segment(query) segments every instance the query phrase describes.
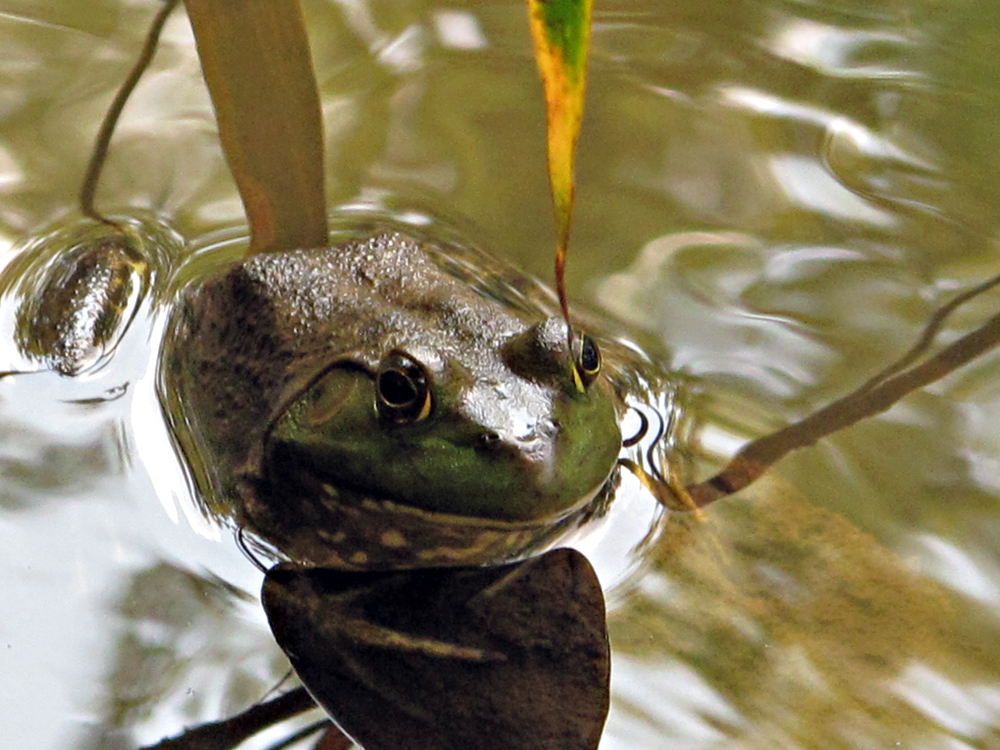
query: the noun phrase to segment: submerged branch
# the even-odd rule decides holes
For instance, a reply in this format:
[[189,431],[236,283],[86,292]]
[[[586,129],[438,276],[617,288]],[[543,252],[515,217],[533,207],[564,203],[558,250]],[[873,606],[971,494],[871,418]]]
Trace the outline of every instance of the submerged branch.
[[795,450],[815,444],[819,440],[860,421],[886,411],[906,396],[954,372],[972,360],[1000,344],[1000,314],[993,316],[985,323],[920,364],[912,365],[929,346],[945,318],[960,305],[1000,283],[1000,275],[961,295],[937,311],[925,328],[922,337],[914,347],[896,362],[855,390],[805,418],[771,434],[753,441],[742,448],[723,470],[708,480],[673,491],[686,509],[702,507],[748,486],[778,461]]
[[1000,273],[957,296],[937,310],[932,316],[925,327],[920,338],[909,351],[893,363],[871,378],[863,385],[857,389],[856,394],[872,388],[905,369],[918,360],[928,349],[947,318],[959,307],[968,301],[984,293],[1000,284]]
[[142,750],[232,750],[250,737],[266,728],[317,707],[315,703],[305,688],[299,687],[269,701],[257,704],[238,715],[225,720],[203,724],[187,730],[177,737],[164,740]]

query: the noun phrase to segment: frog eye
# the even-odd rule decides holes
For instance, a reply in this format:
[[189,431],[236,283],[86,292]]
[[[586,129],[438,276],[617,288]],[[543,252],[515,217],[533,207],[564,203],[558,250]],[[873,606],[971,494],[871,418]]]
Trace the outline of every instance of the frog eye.
[[425,371],[421,364],[408,355],[398,352],[391,352],[381,363],[375,376],[376,398],[376,408],[382,418],[394,424],[407,424],[421,421],[430,414],[432,406],[432,398]]
[[584,388],[588,387],[599,375],[601,368],[601,356],[600,351],[596,343],[590,336],[583,334],[579,339],[579,350],[577,354],[575,365],[575,374]]

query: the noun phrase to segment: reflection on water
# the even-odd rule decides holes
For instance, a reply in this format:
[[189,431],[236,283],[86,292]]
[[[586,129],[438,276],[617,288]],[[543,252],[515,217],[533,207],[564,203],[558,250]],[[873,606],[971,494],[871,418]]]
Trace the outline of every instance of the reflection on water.
[[[615,0],[598,5],[569,282],[575,293],[662,340],[688,375],[684,453],[695,471],[706,474],[733,448],[848,391],[910,346],[933,308],[996,271],[1000,6],[984,0],[945,4],[916,0],[877,5],[856,2]],[[673,518],[638,573],[613,597],[614,703],[603,747],[988,748],[1000,744],[998,461],[996,357],[986,357],[881,416],[781,462],[778,479],[707,510],[703,520]],[[0,611],[0,700],[12,748],[129,747],[241,708],[261,696],[284,671],[255,602],[260,579],[224,534],[185,519],[189,489],[162,440],[149,373],[163,308],[141,308],[112,361],[75,381],[46,373],[0,380],[0,575],[6,595]],[[328,128],[329,195],[340,210],[384,211],[412,224],[433,215],[534,273],[549,274],[552,227],[543,156],[543,117],[522,2],[382,3],[310,0],[306,5]],[[0,259],[12,261],[12,244],[70,210],[105,103],[130,65],[153,7],[145,3],[7,1],[0,15]],[[240,219],[240,207],[223,165],[186,23],[180,13],[168,23],[160,53],[126,113],[99,198],[102,207],[152,210],[199,245]],[[995,293],[958,312],[943,334],[949,341],[995,312]],[[10,298],[0,304],[2,362],[17,363]],[[613,533],[587,541],[610,568],[625,554]],[[171,283],[196,275],[197,255]]]
[[0,505],[7,511],[25,510],[37,504],[73,495],[93,482],[96,477],[116,473],[112,467],[120,463],[119,449],[121,436],[115,434],[115,424],[106,423],[79,441],[66,441],[65,436],[35,431],[29,426],[11,421],[5,424],[5,430],[0,441],[0,473],[4,477],[0,491]]
[[[983,669],[984,659],[996,662],[992,638],[962,623],[959,600],[838,516],[808,504],[793,487],[771,480],[740,500],[720,505],[708,524],[678,523],[670,527],[658,550],[656,570],[645,578],[635,596],[612,620],[616,642],[632,663],[641,658],[661,661],[665,652],[696,668],[702,687],[710,687],[717,702],[710,709],[739,747],[770,747],[778,733],[788,736],[796,747],[837,748],[915,746],[941,730],[936,717],[921,710],[918,682],[946,678],[939,670],[962,676],[963,688],[953,684],[952,693],[968,694],[968,711],[987,710],[992,718],[962,734],[978,741],[988,738],[1000,714],[975,695],[989,690],[994,672]],[[626,704],[660,722],[670,699],[658,707],[634,706],[634,697]],[[631,680],[656,682],[663,665],[649,674],[633,674]],[[690,707],[701,713],[710,707]]]
[[235,714],[263,698],[267,689],[280,683],[290,666],[265,629],[246,623],[240,612],[256,605],[254,597],[212,576],[201,576],[161,562],[135,572],[122,590],[115,593],[113,658],[99,688],[101,725],[89,729],[95,749],[117,741],[122,747],[133,747],[137,737],[149,743],[177,733],[184,727]]

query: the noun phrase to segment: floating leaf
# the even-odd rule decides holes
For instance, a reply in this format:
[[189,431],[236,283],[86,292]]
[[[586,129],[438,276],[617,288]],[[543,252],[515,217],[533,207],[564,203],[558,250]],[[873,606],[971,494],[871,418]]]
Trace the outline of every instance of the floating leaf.
[[609,656],[602,591],[589,562],[576,551],[561,549],[521,563],[491,568],[430,569],[382,573],[357,573],[281,564],[266,575],[262,598],[272,631],[308,690],[344,730],[369,750],[527,750],[593,750],[598,745],[609,702]]
[[47,366],[65,375],[76,375],[113,351],[135,313],[148,279],[147,265],[135,246],[137,242],[125,234],[105,231],[68,249],[59,263],[50,267],[38,293],[29,297],[18,310],[17,341],[22,351],[43,360]]
[[301,10],[298,1],[267,2],[240,0],[184,0],[197,41],[198,52],[216,112],[223,149],[242,198],[251,227],[251,253],[323,246],[327,241],[322,122],[317,89]]
[[165,253],[177,252],[176,236],[160,224],[123,219],[114,225],[88,219],[58,223],[24,242],[16,259],[0,275],[0,291],[18,299],[14,337],[19,352],[46,368],[71,377],[93,368],[113,353],[137,312]]
[[548,166],[557,226],[556,279],[563,315],[568,320],[568,306],[565,293],[564,272],[569,237],[574,191],[574,155],[583,112],[586,64],[589,48],[592,0],[528,0],[529,14],[536,59],[544,87],[547,115]]

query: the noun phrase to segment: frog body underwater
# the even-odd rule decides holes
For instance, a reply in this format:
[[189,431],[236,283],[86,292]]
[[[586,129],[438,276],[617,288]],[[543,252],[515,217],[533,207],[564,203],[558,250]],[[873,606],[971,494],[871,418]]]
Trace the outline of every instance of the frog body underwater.
[[172,421],[206,504],[298,562],[352,569],[384,569],[501,562],[529,554],[576,524],[608,493],[622,441],[618,424],[621,402],[608,379],[599,375],[600,355],[593,338],[577,333],[576,356],[571,358],[563,319],[520,292],[514,272],[477,254],[471,261],[396,232],[381,232],[331,248],[256,255],[186,292],[176,310],[165,350],[161,385]]

